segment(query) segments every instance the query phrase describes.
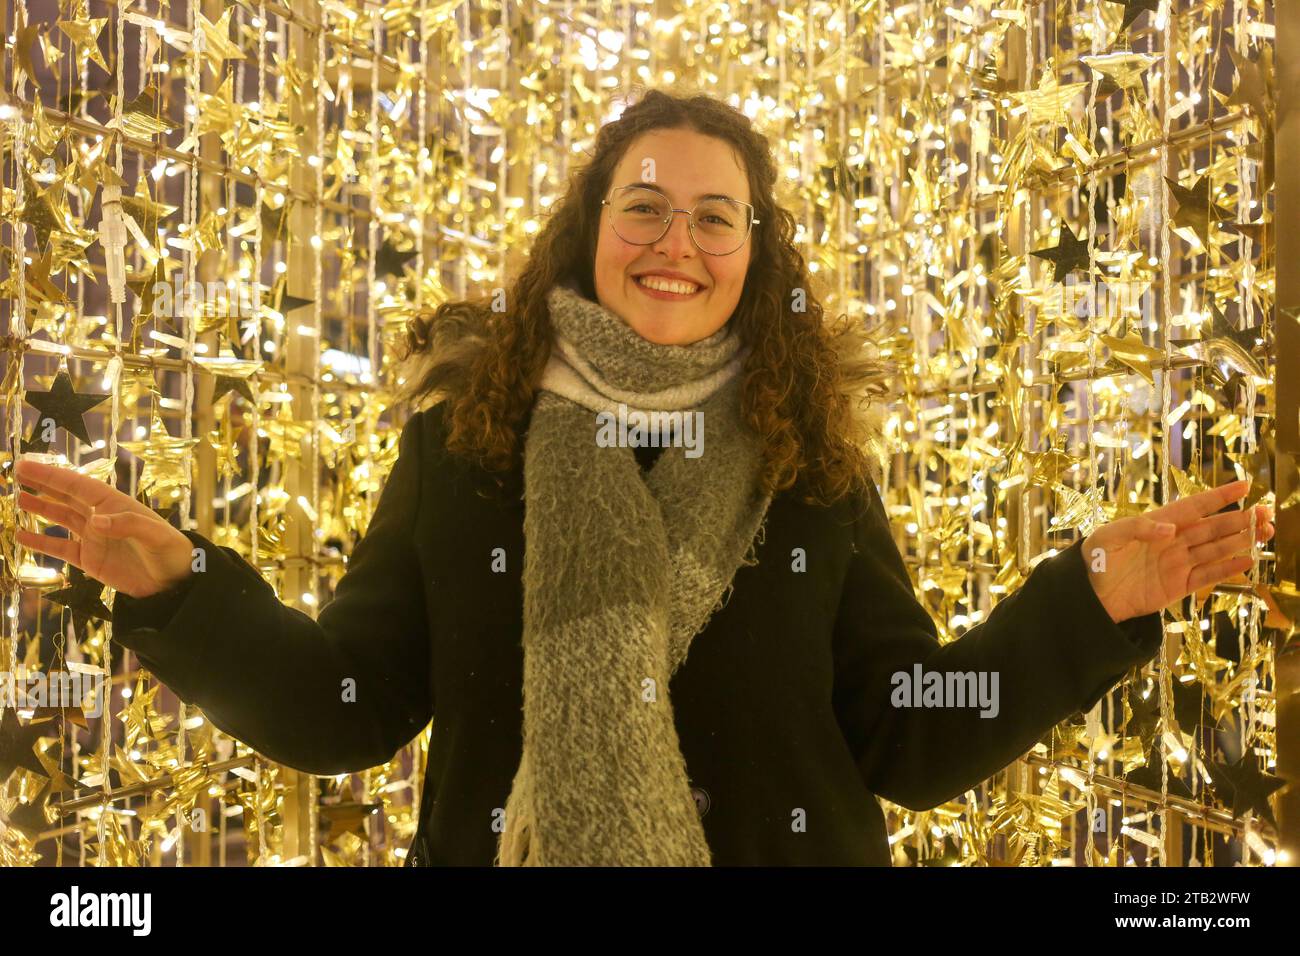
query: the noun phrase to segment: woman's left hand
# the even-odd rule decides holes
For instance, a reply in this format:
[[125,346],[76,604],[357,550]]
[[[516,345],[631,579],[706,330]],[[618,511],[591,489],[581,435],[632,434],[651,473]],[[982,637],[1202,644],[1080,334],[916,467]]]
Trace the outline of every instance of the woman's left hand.
[[1158,611],[1198,590],[1221,582],[1252,567],[1250,531],[1251,511],[1256,513],[1255,538],[1261,542],[1273,537],[1272,511],[1263,505],[1216,514],[1222,508],[1248,494],[1249,481],[1241,480],[1192,495],[1144,514],[1123,518],[1097,528],[1082,544],[1082,554],[1091,584],[1115,623]]

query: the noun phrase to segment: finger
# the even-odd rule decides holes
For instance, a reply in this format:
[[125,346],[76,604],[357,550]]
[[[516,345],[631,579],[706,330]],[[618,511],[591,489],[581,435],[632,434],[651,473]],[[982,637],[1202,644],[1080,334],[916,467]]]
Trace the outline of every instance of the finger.
[[76,500],[61,492],[35,484],[25,470],[18,472],[16,483],[21,489],[28,490],[67,504],[71,504]]
[[1141,541],[1151,542],[1172,539],[1177,529],[1176,525],[1170,522],[1159,521],[1145,516],[1135,516],[1133,520],[1132,533],[1135,538]]
[[1253,566],[1254,560],[1250,555],[1225,558],[1193,568],[1189,576],[1189,591],[1193,592],[1209,585],[1217,584],[1234,575],[1245,571]]
[[54,523],[66,527],[75,534],[82,535],[86,519],[81,513],[65,505],[44,499],[25,491],[21,491],[17,500],[18,508],[37,514]]
[[1189,549],[1188,554],[1190,563],[1195,566],[1237,553],[1251,547],[1252,540],[1248,528],[1234,534],[1224,536],[1204,544]]
[[1249,489],[1249,481],[1240,480],[1192,495],[1148,513],[1153,519],[1173,522],[1181,527],[1219,511],[1228,504],[1245,496]]
[[85,505],[93,507],[113,495],[122,494],[105,483],[91,477],[69,469],[27,459],[20,459],[15,466],[15,473],[21,483],[41,489],[50,489],[73,498]]
[[31,493],[38,494],[41,499],[51,500],[73,508],[83,515],[88,516],[90,510],[77,500],[63,493],[47,488],[32,487],[36,489]]
[[17,541],[25,546],[37,551],[68,562],[80,567],[80,544],[69,539],[46,534],[39,534],[20,527],[17,531]]
[[1225,535],[1237,533],[1249,526],[1252,513],[1254,511],[1257,527],[1268,522],[1269,510],[1265,505],[1258,505],[1253,509],[1237,510],[1201,519],[1183,528],[1180,534],[1180,540],[1192,547],[1210,542]]

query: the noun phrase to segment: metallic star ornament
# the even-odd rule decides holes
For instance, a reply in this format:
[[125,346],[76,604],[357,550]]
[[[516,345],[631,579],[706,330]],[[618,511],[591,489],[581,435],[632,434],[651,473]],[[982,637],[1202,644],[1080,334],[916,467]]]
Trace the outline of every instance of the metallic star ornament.
[[1216,303],[1210,301],[1209,308],[1212,317],[1211,328],[1199,339],[1172,339],[1170,344],[1187,350],[1208,363],[1223,361],[1243,374],[1249,374],[1261,378],[1265,377],[1264,368],[1252,353],[1264,334],[1262,324],[1243,329],[1233,327]]
[[230,19],[235,7],[231,6],[224,11],[214,24],[196,10],[196,23],[202,36],[200,55],[211,71],[214,78],[219,77],[225,61],[247,59],[241,48],[230,40]]
[[1088,87],[1087,81],[1061,85],[1056,77],[1052,66],[1048,63],[1036,89],[1010,94],[1010,98],[1027,107],[1031,123],[1049,121],[1060,121],[1068,105]]
[[1269,801],[1269,796],[1286,784],[1284,779],[1259,771],[1255,754],[1248,749],[1240,760],[1231,765],[1214,761],[1208,763],[1212,784],[1217,796],[1223,803],[1231,805],[1234,820],[1248,810],[1254,811],[1276,831],[1278,826]]
[[20,216],[21,220],[31,226],[36,233],[37,249],[42,251],[48,244],[52,232],[70,233],[71,231],[58,201],[60,197],[54,193],[55,188],[62,191],[62,186],[40,189],[28,176],[26,189],[27,193]]
[[1210,222],[1235,221],[1236,213],[1213,201],[1211,195],[1211,182],[1208,175],[1201,177],[1192,187],[1185,187],[1172,178],[1166,177],[1166,183],[1179,205],[1173,221],[1175,226],[1192,230],[1208,247],[1209,241]]
[[79,568],[74,565],[68,564],[69,585],[64,588],[44,594],[46,599],[65,606],[75,614],[103,620],[111,620],[112,612],[102,603],[102,595],[105,585],[87,575]]
[[392,244],[391,240],[386,239],[376,255],[375,264],[377,275],[390,275],[400,277],[404,272],[406,263],[416,258],[418,254],[417,250],[400,251]]
[[50,390],[28,390],[25,394],[25,401],[40,412],[39,424],[47,419],[74,435],[84,444],[91,444],[83,417],[85,413],[111,397],[109,394],[77,393],[68,372],[64,367],[56,375]]
[[56,22],[60,29],[70,38],[80,55],[89,59],[106,72],[111,72],[98,46],[99,36],[107,22],[107,17],[77,20],[63,20]]
[[1257,117],[1272,117],[1274,105],[1272,47],[1265,47],[1258,58],[1250,58],[1236,49],[1235,44],[1227,44],[1228,50],[1238,74],[1238,84],[1224,103],[1229,106],[1247,106]]
[[17,28],[14,47],[16,59],[15,64],[27,77],[31,82],[35,83],[37,75],[31,56],[32,45],[40,35],[41,24],[37,23],[24,22],[22,26]]
[[46,720],[23,725],[18,721],[16,707],[8,706],[0,718],[0,788],[14,770],[20,767],[44,776],[45,772],[34,751],[34,746],[39,738],[51,734],[52,728]]
[[1102,55],[1087,55],[1080,58],[1091,70],[1111,80],[1117,89],[1142,89],[1142,77],[1149,67],[1160,59],[1159,56],[1128,51],[1113,51]]
[[[1141,768],[1131,771],[1124,776],[1124,780],[1128,783],[1144,787],[1157,793],[1162,790],[1163,758],[1157,743],[1146,750],[1145,763]],[[1167,793],[1187,799],[1193,798],[1190,790],[1177,773],[1170,767],[1167,779]]]
[[144,494],[159,495],[168,489],[176,492],[189,485],[190,477],[185,462],[186,453],[201,440],[197,438],[178,438],[170,436],[155,404],[152,412],[149,437],[143,440],[118,442],[120,446],[145,461],[139,481],[139,487]]
[[1121,4],[1124,8],[1124,14],[1120,27],[1121,31],[1125,30],[1144,12],[1155,14],[1159,11],[1160,0],[1108,0],[1108,2]]
[[1032,251],[1031,255],[1054,263],[1053,283],[1059,283],[1072,271],[1082,271],[1088,274],[1089,246],[1088,241],[1077,237],[1066,223],[1062,223],[1057,246]]

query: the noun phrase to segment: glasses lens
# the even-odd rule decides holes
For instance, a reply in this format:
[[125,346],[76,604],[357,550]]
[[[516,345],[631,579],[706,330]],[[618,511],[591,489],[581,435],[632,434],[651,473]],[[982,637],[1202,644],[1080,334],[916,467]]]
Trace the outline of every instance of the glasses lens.
[[656,241],[665,231],[665,223],[671,213],[671,206],[663,195],[652,190],[637,188],[616,191],[611,202],[612,225],[620,237],[631,243],[646,244]]
[[750,212],[747,206],[733,201],[716,199],[701,202],[694,210],[695,232],[696,240],[703,251],[716,255],[730,254],[740,247],[748,233]]

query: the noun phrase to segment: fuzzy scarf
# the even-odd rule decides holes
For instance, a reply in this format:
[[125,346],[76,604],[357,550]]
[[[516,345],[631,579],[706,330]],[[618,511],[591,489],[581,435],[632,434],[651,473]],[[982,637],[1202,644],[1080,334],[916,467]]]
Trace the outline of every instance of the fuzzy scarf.
[[[688,346],[664,346],[643,339],[613,313],[563,284],[547,294],[555,345],[541,380],[525,442],[523,750],[507,803],[497,865],[598,866],[709,866],[712,859],[680,749],[668,690],[671,677],[685,660],[692,639],[727,601],[738,566],[752,563],[770,500],[760,489],[761,442],[740,416],[742,345],[731,326]],[[637,441],[635,412],[683,424],[645,476],[629,444],[661,444],[662,430]],[[698,413],[708,440],[692,451],[684,417]],[[626,444],[609,443],[614,434],[630,434]],[[620,404],[629,430],[619,429]]]

